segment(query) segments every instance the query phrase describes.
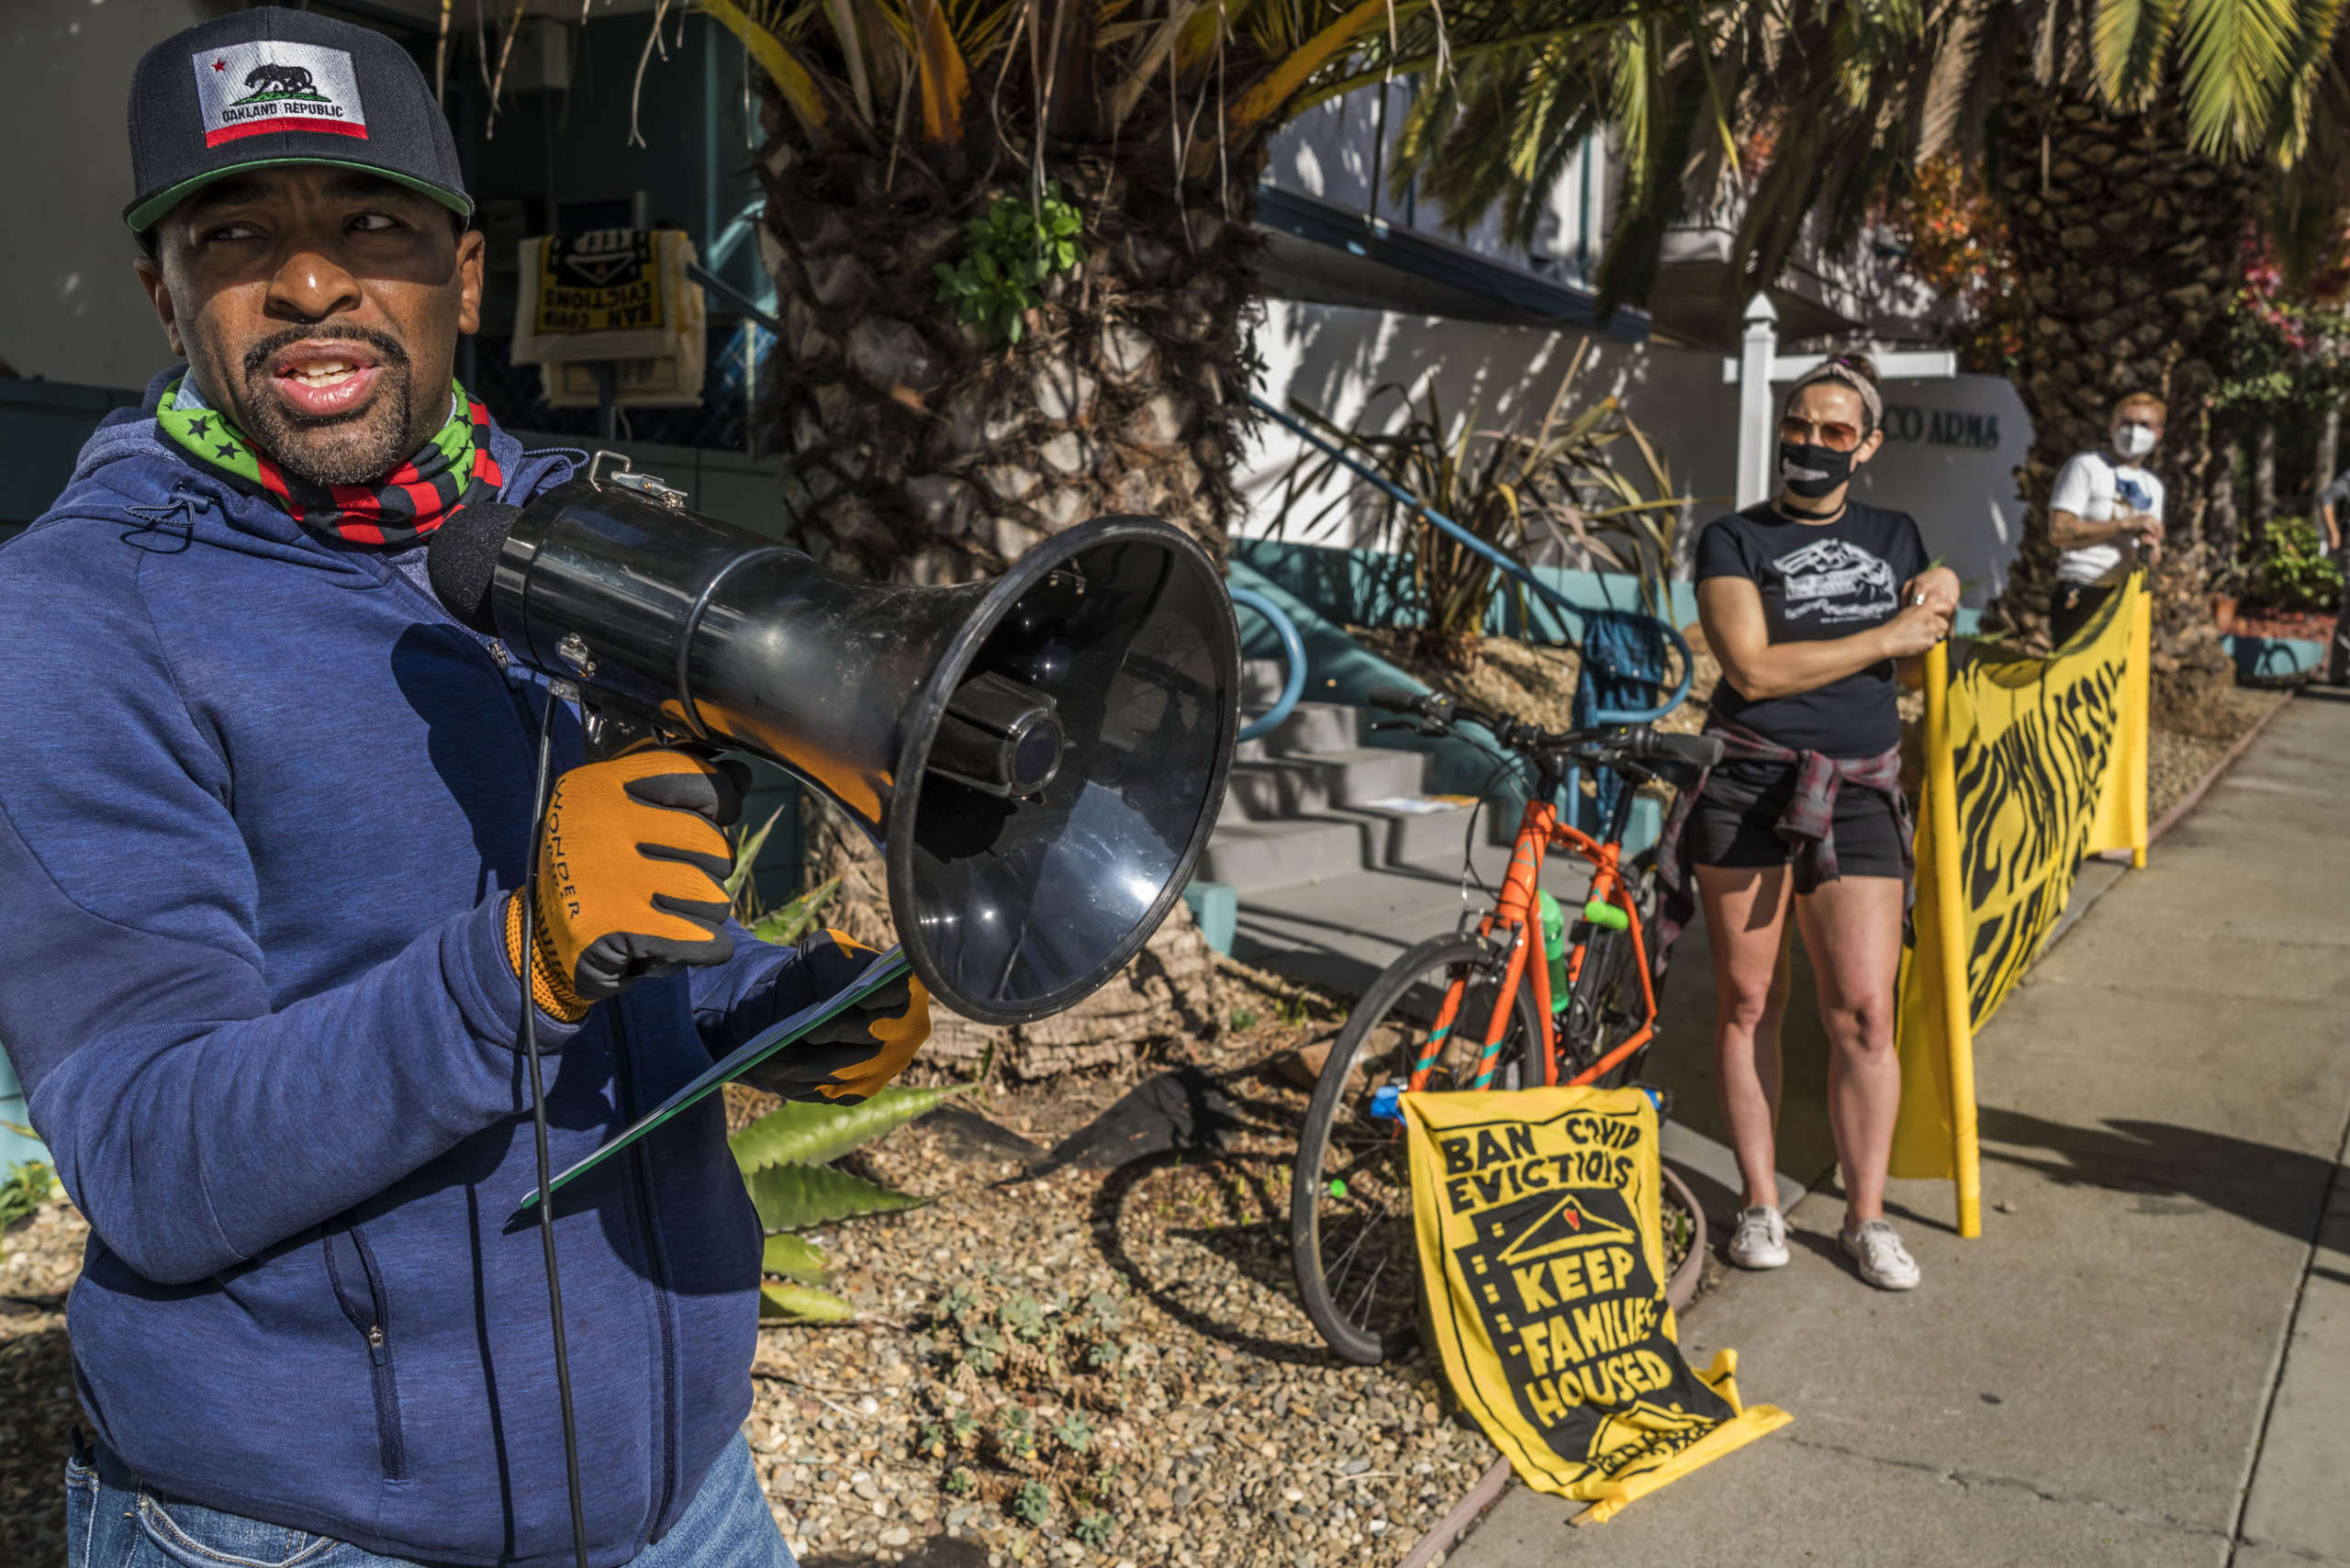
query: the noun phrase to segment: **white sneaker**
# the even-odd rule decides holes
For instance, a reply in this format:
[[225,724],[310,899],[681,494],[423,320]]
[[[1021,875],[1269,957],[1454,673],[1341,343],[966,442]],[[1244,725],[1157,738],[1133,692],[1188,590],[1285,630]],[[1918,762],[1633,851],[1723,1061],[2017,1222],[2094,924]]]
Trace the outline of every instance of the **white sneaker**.
[[1736,1226],[1727,1249],[1728,1260],[1738,1267],[1750,1270],[1768,1270],[1785,1266],[1790,1260],[1784,1216],[1776,1207],[1765,1204],[1743,1209],[1737,1216]]
[[1874,1287],[1889,1291],[1905,1291],[1916,1288],[1920,1280],[1919,1269],[1889,1222],[1881,1217],[1841,1229],[1839,1237],[1843,1249],[1855,1260],[1860,1277]]

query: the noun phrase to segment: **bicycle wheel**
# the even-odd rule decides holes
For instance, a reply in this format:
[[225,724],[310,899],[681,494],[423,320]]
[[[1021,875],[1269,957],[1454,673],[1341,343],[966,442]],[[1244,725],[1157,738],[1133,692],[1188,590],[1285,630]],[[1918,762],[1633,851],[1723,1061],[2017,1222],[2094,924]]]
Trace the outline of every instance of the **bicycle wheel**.
[[[1581,968],[1558,1023],[1560,1081],[1572,1080],[1650,1021],[1629,932],[1598,927],[1587,936]],[[1657,887],[1653,851],[1634,857],[1623,872],[1641,924],[1642,951],[1655,953]],[[1617,1087],[1631,1081],[1645,1052],[1645,1047],[1594,1081],[1596,1087]]]
[[[1371,1099],[1386,1082],[1408,1083],[1416,1063],[1429,1061],[1426,1088],[1472,1089],[1507,958],[1474,935],[1433,938],[1410,949],[1378,977],[1333,1044],[1307,1110],[1292,1187],[1292,1232],[1294,1271],[1307,1313],[1329,1345],[1348,1361],[1374,1365],[1407,1349],[1416,1336],[1420,1285],[1404,1141],[1400,1123],[1371,1114]],[[1491,1087],[1515,1088],[1522,1064],[1539,1054],[1539,1020],[1529,984],[1520,982]],[[1457,981],[1461,989],[1448,1018],[1445,1005]]]

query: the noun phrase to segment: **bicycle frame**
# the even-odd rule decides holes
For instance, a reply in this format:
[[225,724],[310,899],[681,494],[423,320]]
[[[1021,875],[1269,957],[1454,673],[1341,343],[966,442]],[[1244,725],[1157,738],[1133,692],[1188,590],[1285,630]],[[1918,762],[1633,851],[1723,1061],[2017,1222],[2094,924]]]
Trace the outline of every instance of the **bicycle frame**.
[[[1585,1086],[1646,1045],[1654,1036],[1658,1006],[1646,952],[1642,920],[1621,872],[1621,838],[1635,791],[1628,782],[1619,787],[1604,838],[1596,838],[1561,820],[1555,799],[1557,780],[1547,776],[1523,812],[1510,865],[1496,906],[1480,922],[1479,935],[1492,942],[1498,935],[1509,944],[1509,954],[1471,1088],[1489,1090],[1514,1012],[1518,985],[1531,980],[1541,1032],[1543,1084],[1558,1081],[1558,1037],[1548,962],[1528,962],[1541,944],[1535,914],[1539,876],[1548,852],[1554,848],[1578,854],[1595,868],[1585,904],[1610,903],[1625,913],[1642,997],[1643,1023],[1624,1040],[1571,1080],[1568,1086]],[[1421,1058],[1415,1063],[1408,1087],[1421,1091],[1456,1022],[1468,980],[1463,977],[1450,981]],[[1581,974],[1588,944],[1578,940],[1569,951],[1565,976],[1570,991]]]

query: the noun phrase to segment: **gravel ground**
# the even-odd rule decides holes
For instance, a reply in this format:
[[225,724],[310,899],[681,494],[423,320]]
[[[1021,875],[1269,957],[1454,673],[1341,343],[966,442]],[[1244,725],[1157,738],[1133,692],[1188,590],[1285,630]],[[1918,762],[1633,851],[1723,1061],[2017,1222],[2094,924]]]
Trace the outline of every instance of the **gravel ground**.
[[[1452,1416],[1425,1360],[1370,1370],[1336,1363],[1296,1305],[1287,1253],[1288,1162],[1305,1094],[1256,1066],[1332,1030],[1333,1009],[1310,1019],[1243,1030],[1200,1064],[1219,1078],[1246,1124],[1217,1154],[1161,1157],[1104,1171],[1073,1167],[1024,1181],[1019,1164],[944,1118],[912,1125],[852,1159],[872,1176],[934,1197],[931,1206],[887,1220],[838,1226],[822,1238],[841,1271],[834,1282],[867,1314],[864,1324],[837,1329],[771,1327],[763,1334],[752,1439],[779,1518],[796,1550],[820,1563],[898,1561],[941,1534],[973,1543],[987,1562],[1317,1567],[1396,1562],[1492,1462],[1483,1437]],[[1127,1085],[1116,1077],[986,1101],[989,1118],[1046,1147],[1091,1118]]]

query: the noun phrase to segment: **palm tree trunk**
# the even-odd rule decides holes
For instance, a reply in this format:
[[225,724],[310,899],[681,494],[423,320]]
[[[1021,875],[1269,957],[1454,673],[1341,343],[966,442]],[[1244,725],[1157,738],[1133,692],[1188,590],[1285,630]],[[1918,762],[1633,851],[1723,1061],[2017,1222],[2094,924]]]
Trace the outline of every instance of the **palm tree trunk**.
[[[1039,539],[1105,513],[1146,514],[1182,526],[1221,560],[1235,504],[1231,475],[1249,419],[1246,398],[1256,364],[1245,327],[1255,289],[1248,174],[1236,173],[1229,192],[1180,178],[1164,149],[1054,146],[1046,165],[1085,219],[1081,265],[1047,282],[1021,343],[1006,345],[960,324],[938,298],[934,266],[963,256],[966,222],[1002,196],[1025,196],[1029,170],[1008,162],[994,181],[943,181],[914,160],[838,148],[813,151],[787,130],[770,84],[762,172],[768,196],[760,241],[783,319],[760,419],[784,465],[784,498],[800,542],[820,559],[878,577],[933,585],[998,575]],[[1012,1030],[989,1029],[941,1014],[928,1058],[970,1059],[992,1044],[1013,1076],[1043,1076],[1129,1058],[1144,1039],[1215,1035],[1225,1014],[1212,953],[1181,904],[1128,970],[1070,1013]],[[877,945],[894,937],[880,865],[861,834],[811,795],[802,807],[811,878],[840,877],[842,890],[824,918]]]
[[2222,575],[2233,559],[2239,522],[2236,500],[2236,474],[2242,464],[2241,447],[2232,436],[2216,447],[2210,467],[2211,473],[2206,513],[2199,542],[2203,543],[2211,561],[2215,578]]
[[2075,454],[2101,445],[2114,401],[2131,392],[2150,392],[2169,405],[2165,440],[2154,461],[2165,484],[2172,541],[2155,581],[2157,677],[2219,679],[2227,668],[2206,604],[2207,553],[2193,543],[2205,521],[2211,435],[2203,400],[2214,379],[2215,330],[2238,269],[2236,246],[2250,216],[2250,181],[2193,151],[2175,107],[2118,117],[2076,90],[2035,87],[2027,75],[2011,89],[1998,127],[1997,197],[2010,230],[2029,319],[2018,391],[2033,423],[2033,444],[2018,478],[2029,514],[2023,546],[1988,617],[1990,624],[2043,640],[2057,553],[2047,536],[2046,505],[2057,469]]
[[1081,266],[1049,281],[1022,343],[1004,346],[959,323],[937,297],[934,266],[963,255],[965,222],[1000,196],[1025,194],[1025,167],[1008,166],[996,183],[942,185],[912,162],[850,150],[816,153],[778,140],[762,163],[768,193],[763,247],[784,319],[763,420],[784,463],[786,501],[811,552],[866,571],[928,584],[998,574],[1035,541],[1097,515],[1139,512],[1183,526],[1221,559],[1234,498],[1230,475],[1248,420],[1246,397],[1254,363],[1242,328],[1255,282],[1248,183],[1236,176],[1230,195],[1188,184],[1127,149],[1127,164],[1113,164],[1106,148],[1047,160],[1086,224]]

